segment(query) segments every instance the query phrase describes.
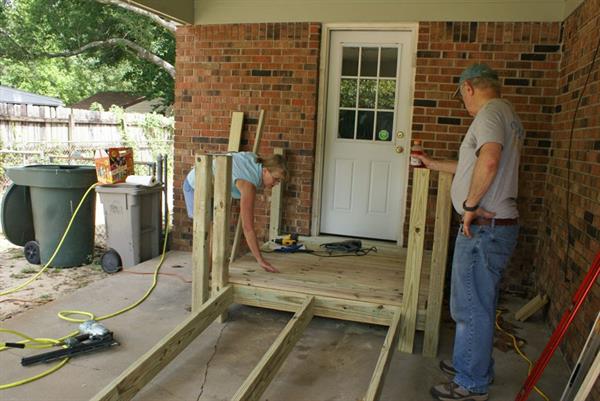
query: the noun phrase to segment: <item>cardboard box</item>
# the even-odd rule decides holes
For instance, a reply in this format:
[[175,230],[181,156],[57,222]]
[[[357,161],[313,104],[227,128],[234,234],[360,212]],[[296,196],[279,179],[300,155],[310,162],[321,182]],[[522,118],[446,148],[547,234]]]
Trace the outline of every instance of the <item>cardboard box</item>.
[[111,148],[96,151],[95,156],[95,163],[98,182],[101,184],[112,184],[124,182],[127,176],[134,174],[133,151],[131,147],[119,147],[117,148]]

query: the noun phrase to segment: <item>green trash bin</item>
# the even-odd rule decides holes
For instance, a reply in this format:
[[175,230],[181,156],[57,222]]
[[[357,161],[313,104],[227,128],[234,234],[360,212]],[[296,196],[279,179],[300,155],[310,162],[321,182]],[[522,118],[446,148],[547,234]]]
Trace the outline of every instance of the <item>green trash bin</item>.
[[[97,181],[95,166],[45,165],[32,165],[23,167],[10,168],[6,169],[7,175],[17,186],[28,187],[35,241],[30,241],[25,244],[25,253],[28,260],[32,261],[36,248],[39,243],[39,260],[41,264],[46,264],[54,252],[76,208],[87,189]],[[61,248],[51,264],[52,267],[71,267],[89,263],[93,260],[95,225],[95,195],[92,191],[81,207]],[[7,216],[3,216],[3,226],[5,231],[18,230],[24,230],[23,223],[11,222]],[[24,237],[21,235],[12,235],[12,237]]]

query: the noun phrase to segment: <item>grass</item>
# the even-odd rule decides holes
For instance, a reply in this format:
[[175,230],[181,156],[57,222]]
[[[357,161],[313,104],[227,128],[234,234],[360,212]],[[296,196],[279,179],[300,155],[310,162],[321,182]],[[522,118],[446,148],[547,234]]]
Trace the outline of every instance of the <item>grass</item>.
[[32,267],[26,267],[22,269],[21,268],[21,273],[24,274],[33,274],[38,272],[38,270],[36,268]]

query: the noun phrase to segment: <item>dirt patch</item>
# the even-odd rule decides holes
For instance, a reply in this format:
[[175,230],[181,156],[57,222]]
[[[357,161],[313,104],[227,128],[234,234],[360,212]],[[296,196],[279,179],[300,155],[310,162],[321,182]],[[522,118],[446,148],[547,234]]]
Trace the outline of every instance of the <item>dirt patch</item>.
[[[93,282],[109,276],[101,268],[97,259],[101,252],[95,252],[96,258],[92,264],[71,268],[60,269],[56,268],[49,268],[39,277],[22,290],[8,295],[0,296],[0,321],[4,321],[24,311],[49,302],[75,290],[84,287]],[[29,264],[23,254],[23,248],[13,245],[0,233],[0,291],[11,289],[23,283],[38,272],[43,266]]]

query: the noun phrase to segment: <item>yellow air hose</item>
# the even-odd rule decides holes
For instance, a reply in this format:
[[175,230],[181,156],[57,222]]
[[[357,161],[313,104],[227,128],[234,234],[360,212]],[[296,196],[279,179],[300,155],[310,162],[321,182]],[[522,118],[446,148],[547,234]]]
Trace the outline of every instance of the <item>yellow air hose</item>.
[[[81,323],[87,320],[105,320],[120,315],[137,307],[146,300],[157,285],[159,271],[165,259],[169,228],[167,223],[165,230],[165,237],[163,243],[161,258],[153,274],[153,281],[151,286],[139,300],[128,306],[115,312],[96,318],[93,313],[85,311],[66,310],[58,313],[58,318],[75,323]],[[7,333],[23,338],[24,340],[17,342],[27,348],[33,348],[37,349],[48,348],[61,344],[66,339],[78,334],[80,330],[76,330],[58,339],[44,338],[33,338],[20,332],[8,329],[0,328],[0,333]],[[89,194],[89,192],[99,184],[97,182],[88,188],[74,212],[68,225],[56,249],[50,259],[40,271],[34,276],[18,286],[0,293],[1,296],[16,292],[30,284],[46,270],[60,249],[82,204]],[[39,374],[15,382],[4,384],[0,384],[0,390],[12,388],[29,383],[49,375],[63,367],[69,361],[70,357],[65,357],[63,360],[51,368]],[[8,349],[5,342],[0,342],[0,352],[4,351]],[[77,319],[70,316],[77,315],[88,317],[85,319]]]
[[64,233],[59,242],[54,252],[48,262],[43,266],[41,270],[32,277],[21,284],[13,288],[0,292],[0,296],[3,296],[14,293],[22,289],[27,286],[32,282],[36,280],[49,266],[56,256],[61,248],[64,241],[80,208],[92,189],[94,189],[99,183],[95,183],[90,186],[84,194],[73,214],[66,228]]

